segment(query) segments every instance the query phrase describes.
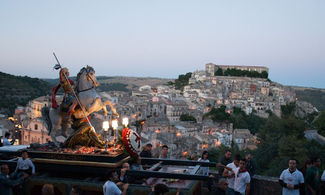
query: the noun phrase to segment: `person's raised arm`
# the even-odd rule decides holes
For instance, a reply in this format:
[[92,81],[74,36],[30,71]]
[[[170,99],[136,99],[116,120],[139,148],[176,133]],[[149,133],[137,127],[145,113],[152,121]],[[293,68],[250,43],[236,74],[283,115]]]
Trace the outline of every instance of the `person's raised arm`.
[[127,195],[127,191],[129,184],[127,183],[123,185],[123,191],[121,195]]
[[[225,167],[225,168],[222,174],[222,177],[229,178],[234,176],[234,174],[233,170],[229,167]],[[231,173],[232,174],[229,174],[229,170]]]
[[19,158],[18,158],[16,167],[15,172],[18,172],[19,167],[18,169],[20,163],[22,162],[19,162],[23,159]]
[[33,168],[32,169],[32,174],[35,174],[35,167],[32,161],[29,159],[28,164],[29,162],[29,167]]

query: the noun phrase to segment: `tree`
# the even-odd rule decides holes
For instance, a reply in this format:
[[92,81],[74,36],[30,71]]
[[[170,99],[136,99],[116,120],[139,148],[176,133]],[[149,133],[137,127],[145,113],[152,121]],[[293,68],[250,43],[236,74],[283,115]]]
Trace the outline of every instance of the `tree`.
[[182,74],[177,77],[179,78],[175,80],[175,88],[178,89],[183,90],[184,86],[188,85],[189,81],[189,77],[190,78],[192,74],[193,73],[189,72],[184,75]]
[[183,114],[180,116],[180,120],[183,121],[192,121],[196,123],[197,122],[196,118],[188,114]]
[[204,117],[209,117],[215,122],[224,122],[229,121],[230,117],[230,114],[229,114],[225,112],[226,108],[227,107],[223,105],[219,108],[212,108],[209,113],[205,114]]
[[174,85],[175,83],[171,81],[169,81],[165,84],[168,86]]
[[215,72],[215,76],[223,76],[223,70],[221,68],[217,68],[219,69]]
[[262,71],[261,76],[263,78],[268,78],[268,72],[264,71]]
[[285,117],[283,118],[290,116],[288,115],[293,115],[293,111],[294,112],[296,107],[296,103],[294,102],[292,102],[286,105],[282,105],[281,107],[282,117]]
[[322,111],[313,123],[313,125],[315,125],[318,131],[318,133],[323,134],[321,135],[325,136],[325,110],[323,111]]
[[[268,73],[265,71],[264,71],[261,73],[260,73],[256,71],[241,70],[239,69],[233,68],[229,68],[222,74],[225,76],[237,76],[259,78],[265,78],[267,79],[268,77]],[[216,76],[220,76],[216,73],[220,70],[218,69],[215,74]]]

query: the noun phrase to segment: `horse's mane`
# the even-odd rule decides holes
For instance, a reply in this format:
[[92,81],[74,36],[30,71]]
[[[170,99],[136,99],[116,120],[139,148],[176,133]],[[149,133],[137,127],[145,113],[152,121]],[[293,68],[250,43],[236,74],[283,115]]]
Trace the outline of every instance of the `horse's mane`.
[[88,66],[82,68],[77,75],[76,82],[77,80],[77,84],[75,86],[76,90],[77,89],[79,84],[80,78],[80,76],[86,72],[87,73],[89,73],[93,71],[94,72],[95,72],[94,68],[90,66],[86,65]]

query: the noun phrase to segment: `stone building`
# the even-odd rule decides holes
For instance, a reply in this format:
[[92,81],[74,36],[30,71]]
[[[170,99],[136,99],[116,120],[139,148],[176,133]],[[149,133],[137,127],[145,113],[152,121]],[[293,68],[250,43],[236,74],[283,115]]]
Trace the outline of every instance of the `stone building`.
[[42,117],[42,108],[50,105],[51,101],[49,96],[42,96],[30,101],[26,107],[26,112],[25,112],[29,118],[33,119],[34,118]]
[[179,100],[176,101],[168,102],[166,106],[166,114],[169,121],[174,122],[179,121],[181,115],[187,113],[188,111],[188,106],[185,101]]
[[234,129],[233,133],[233,137],[232,137],[234,142],[238,147],[240,150],[247,149],[257,149],[256,136],[252,135],[248,129]]
[[236,69],[250,71],[256,71],[260,73],[262,73],[264,71],[269,72],[269,69],[267,67],[261,66],[246,66],[228,65],[218,65],[211,63],[209,63],[205,65],[206,67],[206,75],[209,76],[214,76],[215,72],[220,68],[224,71],[228,69]]
[[22,128],[20,129],[21,133],[21,144],[24,145],[28,145],[32,143],[38,143],[42,144],[47,143],[47,142],[52,140],[50,136],[48,135],[48,131],[45,122],[41,119],[37,118],[33,118],[35,119],[25,120],[22,123]]

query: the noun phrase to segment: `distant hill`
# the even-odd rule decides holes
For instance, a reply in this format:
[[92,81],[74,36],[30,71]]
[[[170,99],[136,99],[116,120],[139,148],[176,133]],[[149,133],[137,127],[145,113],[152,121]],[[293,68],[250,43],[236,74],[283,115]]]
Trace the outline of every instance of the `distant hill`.
[[314,106],[319,110],[325,110],[325,89],[312,88],[304,87],[291,87],[295,90],[297,98],[300,100],[306,101],[310,103]]
[[[159,85],[163,85],[170,81],[172,81],[172,79],[155,78],[151,77],[132,77],[118,76],[110,77],[101,76],[97,77],[97,79],[100,83],[99,89],[101,89],[104,91],[111,89],[109,88],[118,87],[125,89],[120,91],[126,91],[136,90],[140,87],[144,85],[149,85],[152,87],[156,87]],[[104,88],[103,89],[104,86],[108,86]]]
[[29,100],[42,96],[50,94],[51,88],[52,88],[50,84],[40,79],[36,78],[32,78],[25,76],[16,76],[0,72],[0,89],[1,93],[0,98],[0,112],[4,114],[11,115],[13,114],[14,110],[18,105],[25,106]]
[[[134,90],[136,90],[141,86],[145,85],[149,85],[153,87],[157,87],[159,85],[163,85],[170,81],[174,81],[171,79],[156,78],[148,77],[136,77],[116,76],[97,76],[97,79],[100,84],[98,88],[99,90],[104,91],[122,91],[126,92]],[[42,79],[45,81],[53,85],[57,84],[58,83],[58,79]],[[75,80],[75,77],[71,77],[71,79]]]

